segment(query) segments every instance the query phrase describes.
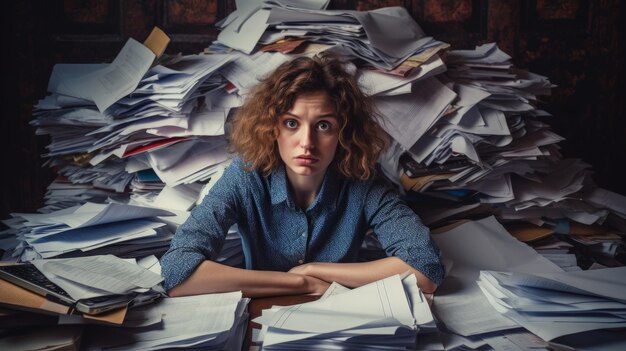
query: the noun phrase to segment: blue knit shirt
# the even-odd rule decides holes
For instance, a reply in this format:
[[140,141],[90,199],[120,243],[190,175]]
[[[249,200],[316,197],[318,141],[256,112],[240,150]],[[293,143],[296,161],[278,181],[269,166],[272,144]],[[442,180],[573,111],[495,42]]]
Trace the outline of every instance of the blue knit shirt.
[[240,232],[247,269],[286,271],[297,265],[308,262],[355,262],[366,232],[372,228],[388,256],[396,256],[438,284],[442,281],[444,273],[439,251],[430,237],[428,229],[419,218],[400,198],[397,192],[385,181],[379,178],[366,181],[348,180],[330,167],[326,174],[318,194],[313,203],[305,210],[298,208],[289,192],[285,168],[281,166],[266,178],[257,171],[246,171],[242,160],[236,157],[200,204],[194,208],[186,222],[179,226],[168,250],[161,259],[164,288],[169,290],[184,281],[202,261],[215,257],[221,249],[228,229],[236,223]]

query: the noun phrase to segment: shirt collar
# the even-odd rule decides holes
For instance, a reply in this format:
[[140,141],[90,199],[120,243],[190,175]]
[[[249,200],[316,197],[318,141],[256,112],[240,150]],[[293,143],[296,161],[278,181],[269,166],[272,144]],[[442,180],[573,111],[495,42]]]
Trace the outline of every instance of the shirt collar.
[[[327,171],[323,181],[321,185],[319,193],[309,208],[311,211],[319,206],[323,206],[330,211],[334,211],[336,207],[337,197],[340,192],[341,177],[331,165]],[[297,208],[293,200],[291,195],[288,190],[285,165],[281,163],[271,174],[270,185],[270,191],[271,203],[274,205],[284,202],[291,208]]]
[[280,165],[271,173],[270,178],[270,195],[272,204],[275,205],[287,201],[289,206],[293,208],[293,201],[289,200],[286,173],[284,164],[280,163]]

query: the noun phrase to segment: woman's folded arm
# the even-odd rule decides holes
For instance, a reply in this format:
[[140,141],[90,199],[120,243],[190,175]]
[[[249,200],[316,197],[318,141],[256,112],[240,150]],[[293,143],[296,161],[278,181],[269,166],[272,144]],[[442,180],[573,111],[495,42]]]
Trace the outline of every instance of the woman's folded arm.
[[319,262],[307,263],[293,268],[288,272],[295,273],[317,278],[329,282],[336,282],[342,285],[353,288],[361,286],[387,277],[396,274],[401,274],[409,271],[415,274],[417,279],[417,283],[421,290],[426,293],[433,293],[436,289],[438,285],[421,272],[413,268],[398,257],[387,257],[375,261],[355,263],[333,263]]
[[291,272],[249,270],[227,266],[210,260],[205,260],[197,267],[191,275],[178,285],[170,289],[168,293],[171,297],[235,291],[241,291],[245,297],[258,297],[303,294],[322,294],[330,284],[319,278]]

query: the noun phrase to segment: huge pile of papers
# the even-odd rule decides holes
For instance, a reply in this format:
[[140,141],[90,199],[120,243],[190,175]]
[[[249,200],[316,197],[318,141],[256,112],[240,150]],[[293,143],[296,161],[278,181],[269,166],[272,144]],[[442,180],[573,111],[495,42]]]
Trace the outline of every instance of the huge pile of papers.
[[[156,29],[144,44],[130,39],[111,64],[56,64],[48,86],[50,94],[38,103],[34,112],[37,133],[50,135],[49,165],[57,168],[60,175],[49,187],[42,213],[58,211],[87,203],[115,202],[162,208],[177,214],[169,223],[175,226],[183,222],[191,209],[221,175],[231,156],[227,151],[228,116],[240,107],[250,88],[277,66],[295,56],[283,54],[296,51],[307,56],[326,49],[344,56],[363,90],[374,97],[381,124],[391,138],[391,148],[380,160],[384,174],[412,196],[414,208],[428,225],[437,225],[472,212],[494,213],[502,221],[524,221],[547,226],[551,220],[565,218],[584,224],[602,224],[610,214],[626,218],[614,205],[587,200],[590,191],[589,166],[576,159],[562,159],[557,145],[562,139],[543,121],[550,115],[536,107],[536,101],[553,87],[548,78],[513,67],[510,57],[491,42],[469,50],[447,50],[449,45],[427,36],[402,7],[363,11],[325,11],[328,1],[257,1],[244,2],[219,24],[220,35],[204,55],[161,55],[169,38]],[[19,220],[8,222],[14,233],[24,233]],[[119,77],[119,81],[109,82],[104,77]],[[141,63],[131,66],[130,59]]]
[[[130,38],[111,64],[55,64],[46,95],[35,107],[33,123],[39,135],[50,135],[46,164],[58,170],[59,177],[48,187],[45,206],[36,214],[16,214],[3,222],[10,228],[0,235],[0,246],[8,259],[26,261],[49,258],[106,254],[137,258],[162,253],[168,246],[173,232],[220,176],[232,157],[227,150],[228,119],[241,104],[251,88],[264,76],[296,55],[310,55],[326,50],[343,56],[362,89],[374,98],[380,123],[391,139],[391,149],[379,160],[384,174],[402,189],[426,224],[437,228],[454,219],[476,215],[483,219],[444,229],[435,238],[446,257],[454,263],[435,300],[434,310],[442,323],[447,348],[491,346],[495,348],[546,346],[544,342],[521,330],[521,325],[550,341],[555,335],[535,328],[536,318],[555,317],[526,310],[536,296],[524,305],[510,303],[513,295],[531,289],[513,278],[525,274],[542,275],[576,269],[574,256],[542,256],[512,237],[499,222],[523,221],[559,233],[570,233],[574,225],[560,225],[569,221],[587,225],[609,223],[626,232],[626,197],[598,188],[589,180],[590,167],[577,159],[562,159],[558,144],[563,138],[553,132],[545,121],[551,116],[539,108],[537,101],[553,87],[548,78],[514,67],[511,58],[491,42],[469,50],[449,50],[449,45],[426,35],[404,8],[396,7],[364,11],[327,11],[328,0],[238,1],[236,10],[218,24],[222,32],[203,54],[162,55],[169,39],[157,28],[143,44]],[[335,287],[320,301],[290,309],[268,310],[261,319],[264,348],[277,349],[344,346],[365,349],[364,344],[406,348],[439,348],[424,297],[410,282],[396,278],[346,292]],[[246,299],[230,294],[222,300],[206,301],[199,297],[162,301],[159,313],[139,309],[119,332],[118,343],[93,337],[92,348],[232,347],[240,337]],[[214,259],[236,267],[244,264],[237,232],[233,226],[222,251]],[[599,295],[583,304],[599,303],[603,309],[598,318],[621,326],[623,300],[604,301]],[[370,292],[396,309],[391,314],[385,307],[376,313],[372,303],[356,308],[352,303],[371,300]],[[334,324],[313,325],[305,316],[330,316]],[[225,306],[223,325],[210,316],[212,306]],[[382,284],[390,289],[384,301],[373,288]],[[620,251],[611,245],[601,253],[615,256]],[[207,302],[207,309],[189,311],[191,306]],[[504,317],[491,306],[490,302],[506,309]],[[187,323],[195,312],[203,323]],[[553,310],[552,300],[541,305]]]
[[103,327],[91,328],[85,336],[82,349],[89,350],[150,350],[186,348],[208,350],[241,350],[247,324],[247,306],[250,299],[242,298],[241,291],[232,293],[212,294],[163,299],[153,305],[130,310],[124,324],[120,327]]
[[[434,239],[442,251],[448,269],[447,276],[435,294],[433,310],[441,325],[446,349],[478,348],[487,344],[496,349],[533,347],[546,348],[549,341],[574,346],[580,345],[578,340],[563,340],[558,338],[572,334],[604,329],[624,328],[623,312],[625,284],[623,280],[624,267],[597,270],[564,272],[561,268],[514,238],[492,216],[478,221],[470,221],[439,230]],[[622,337],[620,347],[624,348],[624,338]],[[600,338],[595,348],[602,343]],[[521,326],[528,331],[520,331]]]
[[[383,8],[370,11],[324,10],[328,4],[327,0],[305,2],[299,1],[269,2],[259,0],[240,4],[236,11],[221,22],[221,31],[218,37],[219,43],[249,54],[253,51],[259,42],[272,43],[287,37],[298,42],[308,41],[331,46],[333,51],[349,57],[362,59],[377,67],[389,70],[395,68],[412,56],[425,50],[436,42],[431,37],[426,37],[423,31],[404,8],[400,7]],[[391,37],[386,33],[395,33]]]
[[[420,213],[428,224],[444,219],[438,213],[457,206],[460,212],[467,211],[470,204],[499,204],[497,215],[502,220],[525,220],[540,224],[547,218],[569,218],[587,224],[603,221],[606,217],[606,211],[586,203],[573,194],[582,192],[589,183],[589,166],[576,159],[562,159],[557,144],[562,138],[551,131],[548,124],[542,121],[549,114],[534,107],[538,95],[549,95],[552,85],[546,77],[515,68],[510,61],[510,57],[491,43],[477,47],[473,50],[450,50],[445,63],[448,67],[441,84],[424,87],[430,94],[426,107],[433,106],[435,101],[439,101],[439,106],[426,114],[431,119],[419,118],[424,123],[417,133],[392,119],[388,131],[400,145],[399,152],[406,150],[406,154],[393,157],[400,160],[400,180],[405,190],[421,195],[429,207]],[[441,204],[433,209],[432,202]]]
[[14,253],[21,255],[23,260],[29,260],[41,257],[46,258],[61,256],[80,256],[109,253],[125,257],[141,257],[164,252],[169,246],[169,242],[173,234],[164,222],[158,219],[159,216],[170,216],[174,213],[160,209],[112,203],[106,204],[85,203],[81,206],[77,206],[49,213],[39,214],[14,214],[13,224],[20,232],[17,237],[22,240],[19,247]]
[[342,349],[377,350],[383,348],[387,350],[410,350],[419,349],[430,350],[443,349],[438,337],[435,324],[425,297],[419,289],[414,275],[410,275],[402,279],[399,275],[395,275],[351,290],[334,283],[319,300],[307,303],[285,307],[276,307],[262,312],[262,316],[253,320],[263,326],[256,341],[261,342],[263,350],[311,350]]
[[626,267],[611,268],[573,272],[561,272],[536,274],[511,273],[488,271],[481,272],[478,284],[492,306],[501,313],[546,341],[550,341],[562,336],[600,329],[626,328],[626,291],[623,279],[626,273]]
[[[50,134],[52,141],[48,147],[51,166],[59,167],[59,173],[73,184],[87,185],[122,194],[135,178],[133,186],[144,197],[151,193],[148,186],[151,181],[157,182],[156,190],[207,179],[216,172],[219,165],[229,159],[225,149],[224,124],[230,108],[219,103],[219,96],[207,100],[208,104],[197,102],[225,86],[225,80],[213,72],[234,58],[222,55],[189,55],[164,58],[151,68],[153,56],[143,59],[149,61],[146,69],[140,72],[131,94],[119,99],[104,109],[95,102],[84,100],[85,96],[67,95],[73,92],[59,88],[74,84],[76,80],[99,73],[104,69],[98,65],[64,64],[55,65],[48,88],[51,94],[37,104],[34,114],[38,134]],[[91,188],[71,187],[66,183],[58,182],[50,191],[48,206],[52,210],[72,205],[72,198],[65,197],[62,204],[58,198],[60,190],[74,189],[73,196],[76,202],[88,200],[102,192],[94,194]],[[146,49],[140,43],[129,41],[125,47]],[[81,155],[80,159],[66,157],[69,155]],[[136,178],[135,173],[147,171]],[[124,48],[117,57],[124,55]]]
[[[50,135],[52,141],[48,147],[49,165],[57,168],[60,176],[49,186],[45,206],[39,210],[42,214],[13,214],[5,223],[10,228],[3,246],[12,256],[24,261],[45,257],[110,253],[126,257],[140,257],[152,254],[160,255],[167,249],[174,229],[183,221],[201,196],[206,183],[219,177],[231,158],[226,149],[225,122],[231,108],[241,105],[239,99],[223,89],[227,82],[222,76],[213,73],[235,59],[235,55],[188,55],[164,56],[155,61],[155,54],[148,48],[150,36],[144,45],[130,39],[112,64],[57,64],[52,72],[48,89],[50,94],[36,105],[34,114],[37,133]],[[101,203],[110,203],[106,207],[117,206],[117,212],[104,211],[97,221],[82,223],[65,223],[100,211]],[[120,82],[108,83],[123,85],[126,93],[119,95],[115,89],[102,89],[103,77],[119,77],[110,72],[120,72]],[[227,258],[239,263],[241,253],[232,248]],[[234,231],[227,240],[236,247],[238,240]],[[151,37],[157,35],[165,42],[166,35],[155,28]],[[129,71],[129,59],[141,61]],[[134,218],[125,218],[131,212]]]

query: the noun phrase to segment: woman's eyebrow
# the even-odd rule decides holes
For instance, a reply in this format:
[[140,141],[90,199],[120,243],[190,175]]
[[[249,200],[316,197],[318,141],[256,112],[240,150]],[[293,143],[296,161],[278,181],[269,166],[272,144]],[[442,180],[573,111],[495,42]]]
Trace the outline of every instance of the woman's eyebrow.
[[[337,119],[337,118],[335,113],[329,113],[321,115],[315,117],[318,119],[323,118],[330,118]],[[295,114],[288,112],[286,112],[282,115],[288,115],[295,118],[300,119],[302,119],[302,117]]]
[[287,116],[293,117],[299,119],[301,119],[301,117],[292,113],[288,112],[286,112],[282,114],[282,116],[289,115]]

